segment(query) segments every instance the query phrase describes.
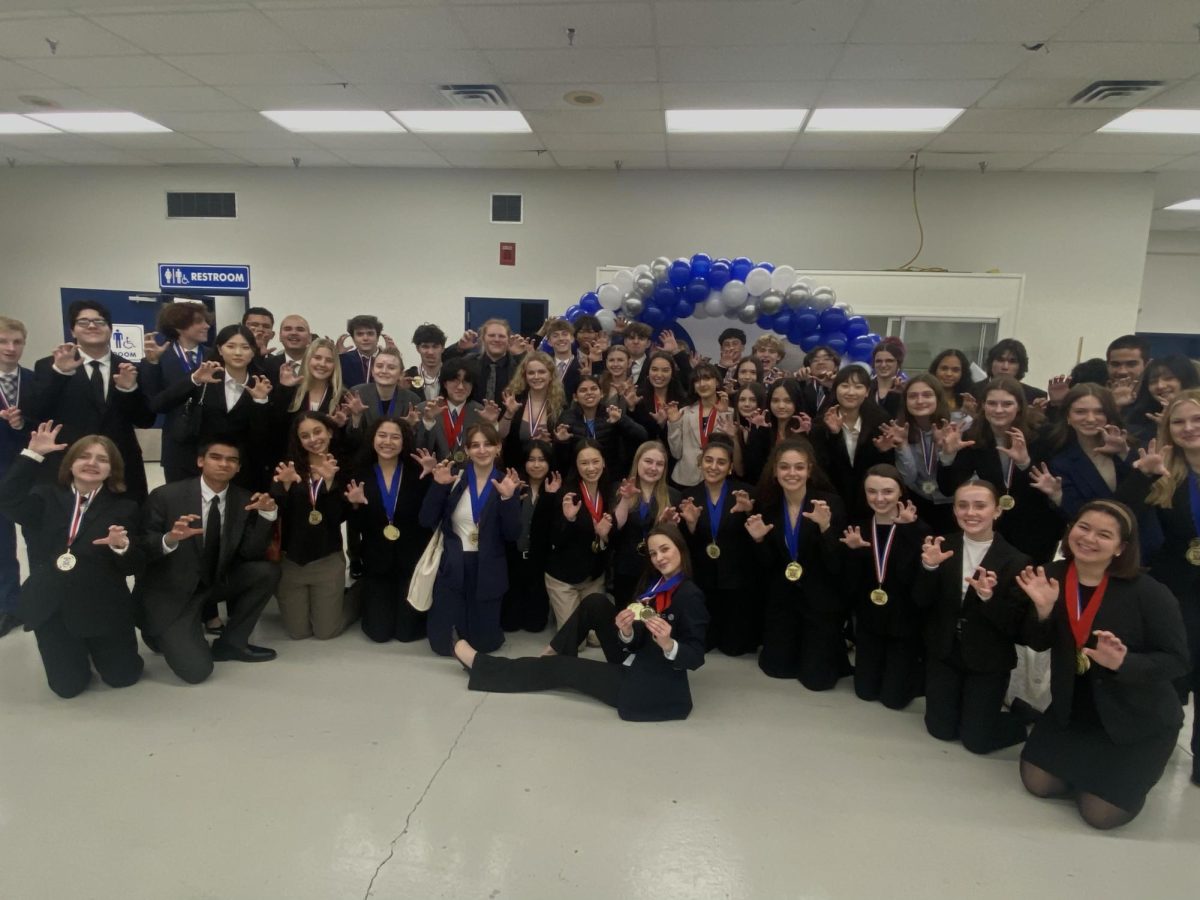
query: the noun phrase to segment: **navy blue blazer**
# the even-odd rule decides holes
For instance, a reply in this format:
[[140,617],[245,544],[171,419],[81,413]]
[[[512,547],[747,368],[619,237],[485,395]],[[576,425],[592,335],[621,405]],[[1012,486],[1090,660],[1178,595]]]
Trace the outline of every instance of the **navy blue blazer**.
[[362,358],[357,348],[353,348],[338,355],[342,376],[343,387],[348,390],[353,387],[372,382],[370,371],[371,363],[367,363],[367,369],[364,374]]
[[[27,446],[29,434],[36,425],[32,415],[24,414],[24,428],[15,430],[7,421],[0,420],[0,476],[4,473],[18,454]],[[18,367],[18,405],[23,407],[20,395],[28,396],[28,391],[32,389],[34,375],[32,371],[23,367]]]
[[[494,488],[486,500],[479,521],[478,570],[475,597],[466,599],[481,601],[500,597],[508,590],[508,580],[505,543],[518,540],[521,532],[521,511],[519,495],[515,494],[503,502]],[[421,527],[429,529],[441,528],[444,539],[444,549],[434,587],[434,598],[446,594],[461,595],[463,588],[464,558],[465,552],[451,522],[453,512],[468,486],[467,478],[461,475],[452,485],[433,483],[425,494],[418,520]],[[498,471],[492,474],[499,477]]]
[[[1089,501],[1099,499],[1113,499],[1115,492],[1109,489],[1096,467],[1080,444],[1073,439],[1049,461],[1049,469],[1063,481],[1063,495],[1060,510],[1067,518],[1073,517],[1082,505]],[[1133,470],[1127,459],[1113,457],[1118,487]]]

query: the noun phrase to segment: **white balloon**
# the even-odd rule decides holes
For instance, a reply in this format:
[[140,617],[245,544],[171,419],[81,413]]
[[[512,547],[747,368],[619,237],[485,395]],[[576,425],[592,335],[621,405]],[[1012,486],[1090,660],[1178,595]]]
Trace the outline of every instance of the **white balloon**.
[[821,295],[812,295],[808,302],[813,308],[819,312],[823,311],[831,307],[833,302],[831,297],[825,293]]
[[787,265],[783,265],[776,268],[772,274],[771,279],[771,289],[784,294],[791,287],[795,280],[796,276],[796,270],[792,267]]
[[745,284],[750,295],[757,296],[763,294],[771,288],[772,280],[772,273],[766,269],[761,267],[754,267],[747,275],[745,279]]
[[602,329],[606,332],[611,332],[615,326],[615,315],[611,310],[603,309],[596,313],[596,317]]
[[715,292],[704,302],[705,311],[708,317],[714,317],[719,316],[724,312],[725,308],[722,295]]
[[620,305],[625,293],[615,283],[606,283],[597,290],[597,296],[602,307],[609,310],[616,310]]
[[732,280],[725,284],[721,292],[722,301],[725,309],[736,309],[742,306],[747,298],[749,292],[745,283],[740,281]]
[[648,264],[640,264],[634,268],[633,273],[635,276],[651,273],[651,266]]
[[836,294],[833,288],[826,286],[820,286],[812,291],[813,297],[820,296],[828,296],[831,302],[836,301]]
[[623,295],[632,292],[634,285],[634,276],[629,270],[621,270],[614,275],[612,283],[618,287]]

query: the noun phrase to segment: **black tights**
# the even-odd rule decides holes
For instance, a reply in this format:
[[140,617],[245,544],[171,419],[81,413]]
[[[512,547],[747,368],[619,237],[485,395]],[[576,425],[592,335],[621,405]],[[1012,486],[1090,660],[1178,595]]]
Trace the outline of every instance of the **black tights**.
[[1082,792],[1076,793],[1067,782],[1026,761],[1021,759],[1020,772],[1023,784],[1030,793],[1041,798],[1068,798],[1073,796],[1080,814],[1085,822],[1096,829],[1107,830],[1125,825],[1135,817],[1140,810],[1129,811],[1108,802],[1093,794]]

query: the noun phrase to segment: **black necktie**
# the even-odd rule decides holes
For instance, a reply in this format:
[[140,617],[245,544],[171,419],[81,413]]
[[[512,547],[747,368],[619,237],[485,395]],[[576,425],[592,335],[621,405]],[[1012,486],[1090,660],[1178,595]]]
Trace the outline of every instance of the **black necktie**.
[[490,399],[494,399],[497,381],[497,369],[498,363],[493,360],[489,360],[489,367],[488,376],[485,389],[485,400]]
[[219,498],[214,496],[210,503],[210,508],[206,523],[203,552],[203,569],[206,583],[211,585],[216,584],[220,555],[221,519]]
[[101,362],[94,360],[89,363],[92,369],[90,377],[90,381],[93,393],[96,398],[102,405],[105,401],[104,380],[101,371]]

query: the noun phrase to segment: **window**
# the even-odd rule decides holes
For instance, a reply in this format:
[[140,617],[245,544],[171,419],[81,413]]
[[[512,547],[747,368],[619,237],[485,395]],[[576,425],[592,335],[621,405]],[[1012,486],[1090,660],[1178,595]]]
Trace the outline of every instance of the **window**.
[[958,349],[964,352],[967,358],[982,368],[987,349],[997,341],[999,324],[997,319],[945,318],[922,316],[867,316],[872,331],[879,334],[899,337],[907,347],[903,371],[908,375],[926,371],[937,354],[946,349]]

